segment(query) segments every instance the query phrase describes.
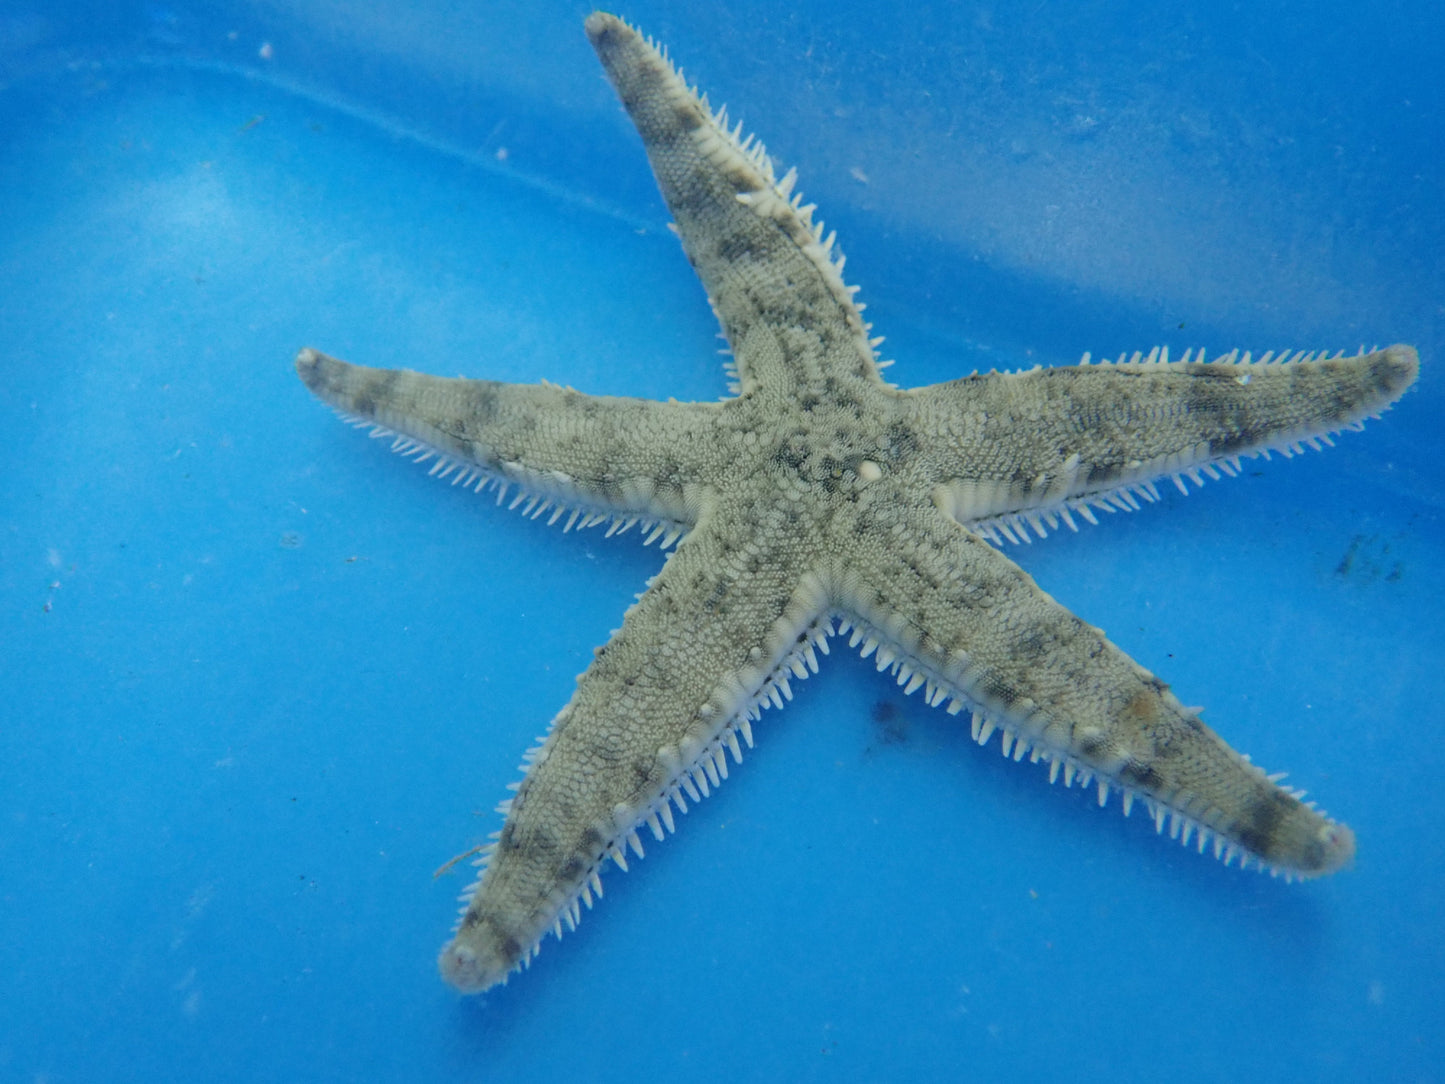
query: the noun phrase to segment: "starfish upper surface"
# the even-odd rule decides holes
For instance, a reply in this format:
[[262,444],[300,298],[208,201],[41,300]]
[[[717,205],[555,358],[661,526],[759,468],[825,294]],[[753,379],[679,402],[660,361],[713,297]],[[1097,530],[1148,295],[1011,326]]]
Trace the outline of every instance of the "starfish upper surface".
[[316,395],[454,481],[518,492],[511,504],[567,525],[643,526],[677,547],[585,672],[526,767],[439,965],[445,978],[463,991],[484,991],[533,958],[545,933],[572,927],[600,891],[605,862],[623,867],[644,826],[658,839],[738,761],[761,709],[790,695],[789,681],[815,671],[830,634],[843,633],[904,686],[953,713],[968,709],[980,744],[998,730],[1004,754],[1049,763],[1051,777],[1120,789],[1126,813],[1137,799],[1171,835],[1293,877],[1332,873],[1353,856],[1354,836],[1232,750],[1154,676],[1057,603],[993,544],[1155,498],[1155,482],[1236,473],[1241,457],[1314,444],[1387,408],[1416,379],[1417,355],[1406,345],[1355,356],[1168,361],[1160,352],[1112,363],[971,376],[903,391],[883,381],[870,334],[824,231],[760,148],[692,91],[657,48],[618,18],[595,12],[585,30],[641,136],[681,240],[731,344],[735,396],[718,403],[657,402],[350,365],[307,348],[296,358],[299,375]]

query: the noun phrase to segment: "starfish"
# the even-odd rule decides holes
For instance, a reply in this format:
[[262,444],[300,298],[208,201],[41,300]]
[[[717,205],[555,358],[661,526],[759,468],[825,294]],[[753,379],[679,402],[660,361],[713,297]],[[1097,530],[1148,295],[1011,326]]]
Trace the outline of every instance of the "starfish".
[[656,402],[348,364],[307,348],[295,359],[299,376],[319,398],[444,478],[503,496],[517,486],[511,506],[571,527],[642,528],[674,550],[586,670],[540,744],[525,754],[524,777],[500,809],[506,821],[475,863],[483,868],[438,966],[459,991],[482,992],[533,960],[548,930],[560,937],[602,893],[602,867],[642,853],[641,828],[658,840],[740,760],[762,709],[791,697],[790,682],[814,673],[832,635],[843,635],[904,687],[953,714],[967,710],[980,745],[997,731],[1004,755],[1048,764],[1049,778],[1097,786],[1099,804],[1118,788],[1125,814],[1138,801],[1173,838],[1293,879],[1335,872],[1353,857],[1354,834],[1229,747],[1160,680],[1051,598],[1000,547],[1159,498],[1156,483],[1236,475],[1243,457],[1300,451],[1387,409],[1416,379],[1417,352],[1405,345],[1352,356],[1196,354],[1171,363],[1161,349],[1107,363],[981,374],[905,391],[889,383],[830,236],[757,143],[689,87],[658,47],[615,16],[594,12],[585,31],[642,139],[686,254],[701,280],[731,348],[732,397],[709,403]]

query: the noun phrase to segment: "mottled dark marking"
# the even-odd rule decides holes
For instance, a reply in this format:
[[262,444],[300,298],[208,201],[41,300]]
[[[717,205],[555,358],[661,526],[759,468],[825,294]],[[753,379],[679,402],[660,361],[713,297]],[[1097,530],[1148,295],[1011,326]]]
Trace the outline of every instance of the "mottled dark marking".
[[1277,842],[1276,835],[1280,824],[1300,803],[1276,788],[1265,792],[1251,803],[1247,811],[1235,828],[1235,835],[1241,844],[1257,855],[1268,858],[1272,855]]
[[768,256],[767,246],[760,246],[753,239],[739,233],[729,235],[716,245],[715,254],[718,259],[728,264],[739,264],[747,260],[757,259],[762,260]]
[[372,372],[356,392],[350,409],[355,413],[366,417],[375,418],[379,404],[395,401],[395,385],[404,373],[400,370],[381,370]]
[[1018,698],[1018,691],[1004,678],[994,670],[987,670],[979,680],[977,688],[984,699],[998,702],[1010,708]]
[[1163,782],[1161,775],[1150,765],[1142,761],[1131,758],[1118,770],[1118,776],[1123,783],[1140,790],[1153,793],[1159,790]]
[[909,459],[916,455],[918,450],[917,437],[911,427],[900,423],[895,423],[888,428],[885,435],[885,443],[882,450],[888,459],[896,463]]
[[600,850],[606,841],[604,836],[594,825],[588,825],[580,836],[582,847],[593,850]]
[[1037,660],[1045,655],[1049,646],[1049,641],[1045,636],[1042,630],[1035,626],[1029,626],[1018,636],[1015,642],[1016,657],[1020,660]]
[[579,854],[574,854],[568,858],[559,871],[559,879],[565,882],[574,882],[580,880],[585,874],[591,864]]

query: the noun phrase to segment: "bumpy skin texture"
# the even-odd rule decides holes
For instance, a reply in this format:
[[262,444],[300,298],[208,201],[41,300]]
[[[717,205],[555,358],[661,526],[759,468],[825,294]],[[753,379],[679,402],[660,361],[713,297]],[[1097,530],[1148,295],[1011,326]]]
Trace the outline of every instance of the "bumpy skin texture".
[[1234,752],[1149,673],[1039,589],[1029,576],[981,536],[1011,538],[1154,497],[1154,480],[1236,472],[1239,458],[1309,442],[1382,411],[1408,388],[1418,372],[1415,351],[1403,345],[1356,357],[1282,362],[1144,360],[969,377],[932,387],[901,391],[883,381],[865,325],[828,242],[759,148],[743,142],[688,89],[656,49],[620,20],[600,12],[587,19],[587,33],[641,136],[682,241],[732,345],[738,395],[716,404],[662,403],[355,366],[304,349],[296,366],[309,389],[344,413],[396,434],[398,448],[482,488],[519,486],[528,511],[572,510],[566,525],[645,522],[683,540],[587,670],[531,761],[439,967],[459,990],[484,991],[530,960],[545,932],[570,928],[601,887],[601,866],[641,847],[636,831],[645,824],[657,835],[724,775],[764,702],[780,704],[791,676],[806,676],[831,633],[844,630],[911,692],[923,686],[931,703],[969,710],[980,743],[999,729],[1004,753],[1048,762],[1053,776],[1122,788],[1126,812],[1137,797],[1173,835],[1296,877],[1333,872],[1352,857],[1354,837]]

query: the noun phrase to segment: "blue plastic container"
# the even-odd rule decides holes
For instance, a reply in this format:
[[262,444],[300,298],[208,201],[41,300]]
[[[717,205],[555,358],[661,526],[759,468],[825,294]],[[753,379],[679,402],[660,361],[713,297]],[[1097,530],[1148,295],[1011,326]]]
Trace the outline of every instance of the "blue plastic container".
[[1238,748],[1307,789],[1359,834],[1355,868],[1303,886],[1222,867],[996,753],[835,643],[822,673],[761,723],[747,761],[628,876],[609,875],[606,900],[524,975],[481,999],[458,999],[434,971],[466,873],[431,873],[494,829],[518,760],[662,558],[635,538],[551,530],[443,484],[333,419],[295,379],[290,360],[304,344],[359,362],[641,396],[712,399],[725,392],[712,315],[672,235],[641,150],[581,32],[585,6],[547,3],[9,3],[0,10],[0,1078],[19,1081],[920,1080],[1437,1080],[1445,1076],[1445,724],[1442,360],[1445,356],[1445,26],[1435,5],[1010,4],[637,3],[624,11],[765,142],[838,234],[900,384],[1167,346],[1331,349],[1413,342],[1423,359],[1420,384],[1392,413],[1323,454],[1251,463],[1243,476],[1014,554],[1044,587],[1164,678]]

